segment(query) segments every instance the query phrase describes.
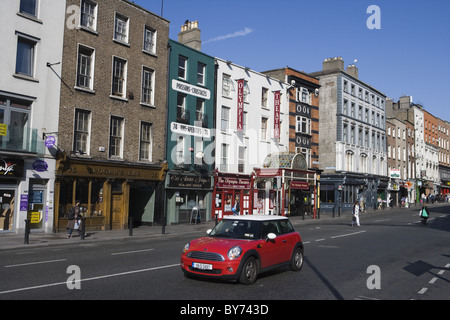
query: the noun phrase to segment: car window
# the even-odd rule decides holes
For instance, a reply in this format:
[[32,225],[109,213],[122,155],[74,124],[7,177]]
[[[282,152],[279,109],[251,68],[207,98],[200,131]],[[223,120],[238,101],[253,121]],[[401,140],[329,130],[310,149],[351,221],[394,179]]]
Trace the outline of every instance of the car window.
[[260,225],[261,226],[260,222],[256,221],[236,220],[227,219],[220,221],[218,225],[213,229],[209,235],[214,237],[218,237],[238,239],[260,239],[261,231]]
[[266,238],[269,233],[273,233],[277,235],[279,235],[280,234],[279,227],[277,223],[277,221],[264,221],[263,224],[263,230],[262,232],[263,238]]
[[289,220],[280,220],[279,222],[280,230],[281,234],[285,234],[290,233],[295,231],[292,225]]

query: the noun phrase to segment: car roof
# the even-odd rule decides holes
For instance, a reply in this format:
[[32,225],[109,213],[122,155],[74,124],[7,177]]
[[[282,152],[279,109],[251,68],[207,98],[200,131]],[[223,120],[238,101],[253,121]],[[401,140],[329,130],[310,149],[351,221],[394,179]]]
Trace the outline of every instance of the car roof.
[[271,215],[245,215],[235,216],[232,215],[228,216],[224,216],[223,219],[232,220],[238,220],[257,221],[264,221],[283,220],[287,220],[288,218],[283,216]]

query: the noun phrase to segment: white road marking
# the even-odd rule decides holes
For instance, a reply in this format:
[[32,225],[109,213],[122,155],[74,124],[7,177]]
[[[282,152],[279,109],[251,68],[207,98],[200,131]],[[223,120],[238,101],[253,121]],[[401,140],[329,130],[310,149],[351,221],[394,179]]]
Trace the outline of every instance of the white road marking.
[[[140,273],[157,270],[175,267],[179,267],[181,265],[178,263],[176,264],[163,266],[150,268],[131,271],[113,274],[88,278],[75,281],[78,282],[83,282],[96,280],[114,277],[132,274],[136,273]],[[67,281],[63,281],[65,282],[60,282],[41,285],[35,286],[16,289],[4,291],[0,291],[0,295],[5,294],[31,290],[44,288],[62,285],[67,285]]]
[[144,249],[142,250],[129,251],[125,252],[111,253],[111,255],[122,255],[127,254],[138,253],[152,251],[155,249]]
[[421,289],[418,293],[419,294],[424,294],[428,289],[429,288],[425,288],[425,287]]
[[61,259],[57,260],[53,260],[45,261],[33,262],[20,264],[12,265],[5,266],[5,268],[10,268],[15,267],[26,266],[40,264],[52,263],[57,262],[66,261],[66,259]]
[[341,235],[330,237],[333,239],[344,237],[350,236],[358,234],[364,233],[367,231],[365,230],[357,232],[346,234]]

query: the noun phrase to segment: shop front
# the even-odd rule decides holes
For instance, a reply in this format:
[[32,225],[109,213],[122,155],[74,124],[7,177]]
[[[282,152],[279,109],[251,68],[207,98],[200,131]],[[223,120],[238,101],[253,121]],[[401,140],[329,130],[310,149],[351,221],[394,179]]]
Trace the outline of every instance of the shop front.
[[213,190],[212,181],[212,177],[208,174],[178,172],[174,170],[168,172],[166,180],[167,224],[190,223],[192,222],[193,211],[198,211],[200,221],[210,221],[210,215],[208,214],[211,210],[212,194]]
[[20,180],[23,176],[24,170],[24,159],[6,158],[2,158],[0,161],[0,232],[10,232],[14,231],[17,212],[17,207],[18,201],[16,200],[18,195],[18,189]]
[[238,203],[239,207],[239,215],[255,214],[254,206],[258,206],[257,198],[254,202],[252,198],[253,186],[253,176],[245,175],[222,173],[216,171],[215,174],[214,179],[213,202],[211,219],[221,219],[225,216],[236,214],[232,211]]
[[133,218],[134,224],[151,224],[163,218],[163,183],[167,170],[167,164],[155,165],[131,164],[69,158],[63,156],[57,163],[55,187],[55,230],[60,231],[65,229],[68,220],[67,215],[77,200],[81,202],[82,211],[86,222],[86,230],[102,230],[123,229],[128,227],[129,217]]

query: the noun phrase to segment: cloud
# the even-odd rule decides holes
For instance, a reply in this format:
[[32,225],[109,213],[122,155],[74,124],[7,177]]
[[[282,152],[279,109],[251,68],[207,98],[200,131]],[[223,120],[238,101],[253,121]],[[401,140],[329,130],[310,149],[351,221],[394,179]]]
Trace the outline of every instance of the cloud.
[[242,30],[236,31],[236,32],[225,35],[219,36],[212,39],[208,40],[202,43],[204,44],[212,42],[220,41],[232,38],[238,37],[242,37],[247,35],[253,32],[254,30],[250,28],[247,27]]

